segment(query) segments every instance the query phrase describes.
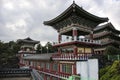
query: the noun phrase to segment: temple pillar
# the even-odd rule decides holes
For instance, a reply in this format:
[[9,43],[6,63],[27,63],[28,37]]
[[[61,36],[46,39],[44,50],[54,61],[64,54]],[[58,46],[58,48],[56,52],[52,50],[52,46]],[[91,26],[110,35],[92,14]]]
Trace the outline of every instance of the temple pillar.
[[91,53],[94,54],[94,48],[92,46],[91,51]]
[[76,75],[76,63],[74,63],[73,66],[73,74]]
[[74,41],[77,41],[77,35],[78,37],[77,28],[74,27],[73,30],[72,34],[73,36]]
[[90,35],[90,39],[93,40],[93,31],[91,31]]
[[60,73],[60,63],[58,63],[58,73]]
[[74,50],[74,54],[77,55],[77,47],[75,45]]
[[58,34],[58,43],[61,43],[62,38],[61,34]]
[[61,50],[62,49],[58,48],[58,52],[60,55],[61,51]]
[[[93,31],[91,31],[90,35],[90,39],[92,40],[93,43]],[[94,50],[92,46],[91,51],[91,53],[94,54]]]

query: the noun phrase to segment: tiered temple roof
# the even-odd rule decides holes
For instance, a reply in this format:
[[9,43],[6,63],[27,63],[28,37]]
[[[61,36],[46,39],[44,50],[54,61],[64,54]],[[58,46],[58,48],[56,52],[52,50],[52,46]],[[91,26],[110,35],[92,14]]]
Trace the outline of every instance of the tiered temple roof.
[[113,45],[120,45],[120,38],[119,34],[120,36],[120,31],[115,29],[113,25],[111,24],[113,23],[108,23],[100,26],[98,26],[94,29],[94,33],[93,38],[96,40],[101,39],[102,43],[103,46],[112,44]]
[[18,38],[17,43],[30,43],[35,44],[39,43],[39,41],[33,40],[30,38],[28,37],[24,39],[19,39]]
[[111,24],[113,23],[109,23],[105,24],[101,26],[97,26],[94,30],[94,34],[93,38],[95,39],[104,37],[109,36],[114,39],[119,39],[120,41],[119,33],[120,35],[120,31],[115,29],[113,25]]
[[92,28],[96,27],[97,25],[101,23],[109,21],[108,20],[108,18],[102,18],[89,13],[90,12],[85,11],[81,6],[80,8],[77,4],[76,5],[74,1],[73,4],[69,7],[62,13],[60,15],[53,19],[48,21],[44,21],[44,24],[47,25],[52,26],[54,29],[59,30],[60,30],[60,28],[66,27],[72,24],[77,24],[78,25],[85,26],[91,29]]
[[94,33],[96,33],[100,31],[102,31],[106,29],[111,30],[113,33],[120,34],[120,31],[115,29],[115,28],[112,24],[111,22],[100,26],[98,26],[95,28],[94,29]]

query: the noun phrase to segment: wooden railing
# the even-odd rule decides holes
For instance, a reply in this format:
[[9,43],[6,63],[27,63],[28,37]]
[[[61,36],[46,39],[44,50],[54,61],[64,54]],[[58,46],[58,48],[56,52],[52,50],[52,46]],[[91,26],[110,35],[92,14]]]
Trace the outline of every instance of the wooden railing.
[[72,75],[73,74],[60,72],[56,71],[52,71],[44,68],[41,68],[30,66],[30,68],[34,69],[41,73],[45,74],[59,78],[63,79],[67,79],[68,77]]
[[[42,73],[52,76],[59,78],[66,79],[73,74],[67,73],[66,73],[54,71],[46,70],[48,69],[38,68],[34,67],[35,69],[39,71],[41,73]],[[33,67],[32,67],[32,68],[33,68]]]
[[89,60],[87,59],[93,55],[89,53],[83,53],[85,54],[81,53],[83,54],[77,54],[69,53],[66,53],[62,54],[56,54],[52,55],[52,59],[55,60]]
[[[101,44],[101,41],[99,40],[92,40],[84,38],[79,38],[75,41],[88,43],[98,44]],[[55,45],[63,43],[72,42],[75,40],[72,40],[68,39],[70,40],[65,40],[61,41],[61,43],[55,42],[52,44]]]
[[37,70],[33,69],[31,73],[32,77],[32,80],[44,80],[40,74],[39,74]]

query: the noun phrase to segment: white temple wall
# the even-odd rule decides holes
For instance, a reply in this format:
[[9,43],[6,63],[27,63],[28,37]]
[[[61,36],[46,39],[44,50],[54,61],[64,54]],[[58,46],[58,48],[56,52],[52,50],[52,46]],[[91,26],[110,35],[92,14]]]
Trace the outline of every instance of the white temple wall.
[[82,75],[81,76],[81,80],[98,80],[98,59],[90,59],[87,61],[80,61],[76,62],[77,75],[78,74]]

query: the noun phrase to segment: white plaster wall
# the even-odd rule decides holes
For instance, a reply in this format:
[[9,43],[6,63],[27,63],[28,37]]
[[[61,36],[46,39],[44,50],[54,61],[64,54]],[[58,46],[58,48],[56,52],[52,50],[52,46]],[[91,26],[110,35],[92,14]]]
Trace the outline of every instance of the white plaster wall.
[[98,80],[98,60],[96,59],[90,59],[87,61],[78,61],[76,64],[77,74],[80,74],[81,76],[81,80]]
[[99,76],[98,72],[99,68],[98,70],[98,59],[90,59],[88,60],[89,66],[89,75],[90,79],[88,80],[98,80],[98,74]]
[[76,66],[77,64],[76,68],[77,66],[76,70],[77,68],[77,74],[80,74],[81,76],[81,80],[86,79],[84,78],[88,78],[88,74],[86,73],[88,73],[87,66],[87,62],[85,61],[79,61],[81,62],[77,62]]

